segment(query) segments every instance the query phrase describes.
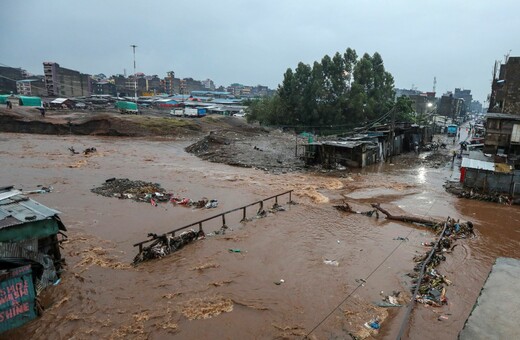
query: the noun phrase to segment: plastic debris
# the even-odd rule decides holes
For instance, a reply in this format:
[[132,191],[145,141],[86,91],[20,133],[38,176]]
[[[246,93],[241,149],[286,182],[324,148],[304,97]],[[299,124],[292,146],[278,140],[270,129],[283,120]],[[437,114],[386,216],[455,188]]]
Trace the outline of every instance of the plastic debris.
[[368,322],[365,323],[364,326],[369,329],[375,330],[379,330],[380,329],[380,325],[379,320],[375,319],[373,319]]
[[240,253],[244,252],[240,249],[235,249],[232,248],[228,249],[229,252],[234,253]]
[[402,305],[400,304],[393,304],[388,302],[384,302],[384,301],[382,302],[378,302],[374,304],[378,306],[379,307],[389,308],[392,307],[402,307]]
[[52,186],[47,187],[43,186],[39,189],[27,191],[23,191],[22,193],[23,195],[32,194],[43,194],[52,192],[54,190]]
[[280,285],[286,281],[283,279],[278,280],[280,281],[275,281],[274,284],[279,285]]
[[[402,305],[399,300],[400,292],[398,291],[394,291],[392,295],[384,296],[383,302],[380,302],[376,303],[377,306],[382,307],[402,307]],[[384,291],[381,291],[380,295],[384,295]]]
[[215,199],[211,199],[205,206],[206,209],[214,208],[218,207],[218,200]]
[[323,262],[328,265],[337,266],[339,266],[339,262],[335,260],[331,260],[325,259]]

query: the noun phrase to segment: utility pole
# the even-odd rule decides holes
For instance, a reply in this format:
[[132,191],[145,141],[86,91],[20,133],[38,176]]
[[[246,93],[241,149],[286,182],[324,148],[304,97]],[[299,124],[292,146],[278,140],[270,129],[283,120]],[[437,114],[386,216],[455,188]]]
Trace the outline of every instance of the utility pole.
[[129,46],[133,48],[133,59],[134,77],[134,98],[137,105],[137,84],[136,67],[135,52],[135,48],[138,46],[134,44]]
[[394,151],[395,139],[395,105],[392,109],[391,132],[390,130],[390,155],[389,160],[391,164]]

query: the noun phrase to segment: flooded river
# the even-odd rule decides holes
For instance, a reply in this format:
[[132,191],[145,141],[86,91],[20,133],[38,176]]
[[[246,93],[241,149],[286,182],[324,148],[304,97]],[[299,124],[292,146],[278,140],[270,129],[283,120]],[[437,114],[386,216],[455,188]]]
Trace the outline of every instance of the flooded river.
[[[53,193],[35,195],[31,198],[62,212],[61,217],[68,229],[69,240],[62,251],[68,266],[61,283],[48,291],[42,298],[47,308],[42,317],[6,335],[10,338],[52,338],[255,339],[292,338],[343,339],[363,328],[363,324],[376,315],[385,318],[378,338],[396,338],[405,308],[387,310],[373,307],[373,302],[381,301],[381,292],[401,291],[409,296],[410,280],[406,275],[414,268],[413,256],[426,250],[420,244],[435,238],[428,230],[373,217],[339,212],[332,206],[346,200],[357,210],[370,210],[370,203],[379,202],[392,212],[444,219],[448,216],[474,221],[478,237],[461,241],[439,270],[454,282],[448,289],[449,306],[435,309],[418,305],[412,314],[406,339],[454,339],[462,328],[496,256],[520,257],[520,208],[490,203],[458,199],[444,192],[442,184],[455,173],[450,165],[432,169],[414,154],[395,158],[393,164],[380,164],[349,175],[335,174],[298,174],[272,175],[261,171],[205,162],[183,151],[188,142],[162,140],[9,134],[0,134],[1,184],[29,190],[41,185],[54,187]],[[279,199],[286,210],[240,224],[241,214],[227,216],[228,233],[198,241],[165,258],[132,267],[131,262],[137,251],[132,245],[147,238],[147,233],[162,233],[202,219],[292,189],[297,206],[285,204],[287,197]],[[219,199],[217,209],[194,209],[166,204],[153,205],[92,194],[90,190],[112,177],[155,182],[181,197]],[[79,150],[94,146],[98,151],[90,157],[69,154],[70,145]],[[219,219],[203,225],[206,233],[219,229]],[[438,321],[439,314],[448,316],[448,320]],[[335,260],[338,266],[327,264],[324,260]],[[230,253],[229,248],[240,249],[240,253]]]

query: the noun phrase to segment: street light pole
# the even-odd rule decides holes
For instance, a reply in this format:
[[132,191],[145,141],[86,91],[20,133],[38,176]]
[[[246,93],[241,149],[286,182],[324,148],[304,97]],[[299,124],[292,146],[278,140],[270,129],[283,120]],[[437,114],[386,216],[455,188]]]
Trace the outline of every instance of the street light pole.
[[134,44],[129,46],[133,48],[133,59],[134,77],[134,98],[137,105],[137,82],[136,69],[135,52],[135,48],[138,46]]

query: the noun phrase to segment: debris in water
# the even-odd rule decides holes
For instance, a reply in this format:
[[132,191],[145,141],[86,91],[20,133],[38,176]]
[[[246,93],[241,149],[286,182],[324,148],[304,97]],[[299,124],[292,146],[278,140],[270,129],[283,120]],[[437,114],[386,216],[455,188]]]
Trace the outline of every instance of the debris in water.
[[[208,200],[207,197],[197,201],[184,197],[180,197],[172,193],[168,193],[162,188],[160,184],[138,180],[131,180],[127,178],[109,178],[99,187],[91,189],[92,192],[106,197],[116,197],[122,199],[131,199],[138,202],[144,202],[149,203],[153,206],[156,206],[160,203],[166,203],[170,202],[174,205],[178,205],[196,208],[216,208],[219,202],[215,199]],[[78,167],[84,164],[82,162]]]
[[233,303],[231,299],[220,296],[212,296],[214,297],[199,298],[195,298],[187,301],[182,304],[182,314],[190,320],[202,319],[206,319],[211,318],[225,312],[231,312],[233,309]]
[[339,266],[339,262],[335,260],[331,260],[325,259],[323,262],[328,265],[337,266]]
[[183,232],[177,236],[166,234],[159,236],[152,233],[147,235],[153,239],[151,244],[145,247],[143,247],[141,252],[134,257],[133,264],[135,265],[141,262],[157,258],[163,257],[182,248],[187,244],[205,237],[204,232],[202,231],[197,232],[192,229]]
[[210,200],[205,206],[205,208],[209,209],[218,207],[218,200],[214,199]]
[[393,240],[408,241],[409,241],[408,237],[403,237],[399,236],[395,238],[393,238]]
[[304,331],[304,327],[300,326],[285,326],[285,327],[274,324],[272,324],[272,326],[282,332],[282,333],[279,338],[283,339],[297,337],[304,337],[306,336],[306,332]]
[[369,329],[378,330],[380,329],[380,324],[378,320],[377,319],[373,319],[370,321],[365,323],[364,326]]
[[211,268],[217,268],[221,265],[214,263],[210,262],[192,268],[191,270],[199,270],[199,271]]

